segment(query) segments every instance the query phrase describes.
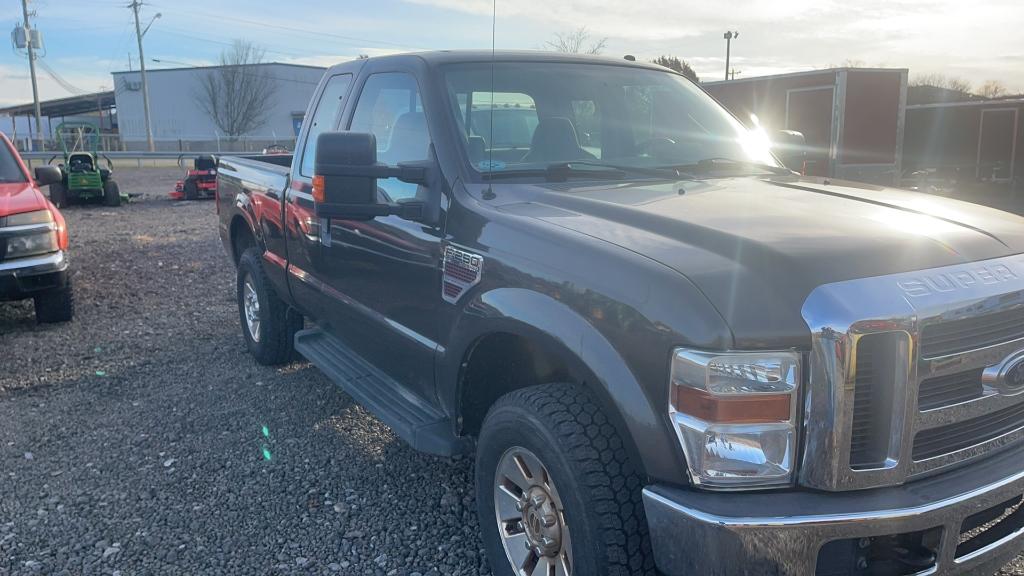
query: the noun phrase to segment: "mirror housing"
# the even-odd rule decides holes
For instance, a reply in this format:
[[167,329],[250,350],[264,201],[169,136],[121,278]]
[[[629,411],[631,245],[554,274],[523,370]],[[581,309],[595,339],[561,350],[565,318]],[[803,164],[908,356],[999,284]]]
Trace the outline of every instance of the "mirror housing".
[[46,165],[48,166],[39,166],[34,169],[34,178],[36,185],[41,187],[61,182],[63,178],[61,170],[57,167]]
[[781,162],[788,168],[803,174],[804,172],[804,165],[807,155],[807,149],[806,140],[803,134],[799,131],[787,130],[780,130],[775,133],[771,147],[772,151]]
[[405,219],[418,220],[423,217],[426,203],[416,200],[407,200],[395,203],[380,202],[376,183],[379,178],[396,178],[405,182],[417,184],[428,184],[430,162],[404,163],[394,167],[377,163],[375,135],[368,133],[344,132],[325,132],[318,136],[314,168],[313,191],[316,215],[322,218],[333,218],[353,220],[369,220],[378,216],[397,215]]

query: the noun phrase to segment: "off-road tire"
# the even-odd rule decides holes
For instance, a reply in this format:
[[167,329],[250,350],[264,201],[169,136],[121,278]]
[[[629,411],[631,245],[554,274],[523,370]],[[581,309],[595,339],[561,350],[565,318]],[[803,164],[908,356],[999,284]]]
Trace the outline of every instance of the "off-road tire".
[[[237,266],[236,292],[241,330],[247,347],[258,363],[265,365],[277,365],[285,363],[295,358],[293,343],[295,333],[302,329],[304,320],[302,316],[287,306],[274,291],[265,273],[261,249],[257,247],[249,247],[242,255]],[[253,338],[247,325],[244,301],[245,284],[247,279],[251,281],[259,300],[260,325],[258,342]]]
[[633,465],[615,428],[585,389],[574,384],[548,384],[513,391],[497,401],[488,412],[479,437],[476,470],[476,487],[478,516],[494,576],[512,576],[514,572],[503,547],[496,518],[494,498],[496,469],[503,454],[512,447],[522,447],[536,455],[548,470],[562,501],[566,525],[570,527],[573,556],[572,576],[614,576],[655,575],[655,571],[641,495],[643,481]]
[[52,203],[58,208],[66,208],[69,204],[69,197],[67,189],[62,182],[57,182],[49,185],[49,196]]
[[121,203],[121,196],[117,182],[112,180],[108,180],[103,184],[104,205],[111,207],[118,207]]
[[71,321],[74,315],[74,295],[70,283],[64,288],[47,292],[34,296],[34,303],[35,315],[38,323],[54,323]]
[[194,200],[198,199],[199,195],[199,191],[196,183],[190,180],[186,180],[183,185],[184,196],[186,200]]

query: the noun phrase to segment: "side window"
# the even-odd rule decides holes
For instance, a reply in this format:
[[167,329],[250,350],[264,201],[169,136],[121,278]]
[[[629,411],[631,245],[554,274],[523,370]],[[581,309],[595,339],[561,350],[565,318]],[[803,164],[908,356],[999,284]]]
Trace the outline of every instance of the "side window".
[[317,138],[321,133],[335,129],[339,117],[344,106],[344,99],[352,80],[352,74],[332,76],[328,81],[311,119],[300,167],[300,175],[308,177],[313,177]]
[[[426,160],[429,155],[430,138],[418,88],[414,77],[406,73],[378,73],[370,76],[365,83],[356,106],[350,127],[350,131],[372,133],[376,136],[378,161],[391,166],[404,162]],[[402,182],[393,178],[378,180],[378,186],[392,200],[415,197],[418,185]]]

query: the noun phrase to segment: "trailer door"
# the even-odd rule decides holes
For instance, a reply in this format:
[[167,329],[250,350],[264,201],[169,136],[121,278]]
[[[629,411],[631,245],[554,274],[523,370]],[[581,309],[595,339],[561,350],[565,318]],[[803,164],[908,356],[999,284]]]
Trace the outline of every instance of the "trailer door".
[[1015,108],[982,110],[981,115],[977,167],[977,177],[997,181],[1010,181],[1015,173],[1013,165],[1016,141],[1018,114]]
[[819,86],[792,89],[787,92],[786,119],[786,129],[802,132],[809,150],[806,159],[806,170],[808,175],[821,176],[830,176],[829,169],[831,153],[834,100],[834,86]]

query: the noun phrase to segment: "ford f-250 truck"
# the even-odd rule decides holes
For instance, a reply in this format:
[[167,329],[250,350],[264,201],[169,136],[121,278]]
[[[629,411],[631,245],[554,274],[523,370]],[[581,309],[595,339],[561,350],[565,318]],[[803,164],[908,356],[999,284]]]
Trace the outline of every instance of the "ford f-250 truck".
[[589,57],[509,52],[439,52],[364,59],[337,65],[325,74],[307,111],[294,156],[222,157],[218,174],[220,233],[237,267],[237,297],[244,341],[259,363],[279,363],[299,352],[417,449],[441,455],[475,453],[479,520],[493,570],[498,575],[753,574],[943,574],[992,572],[1022,550],[1024,522],[1024,218],[984,207],[895,189],[802,176],[779,166],[762,131],[748,130],[686,78],[654,65]]

